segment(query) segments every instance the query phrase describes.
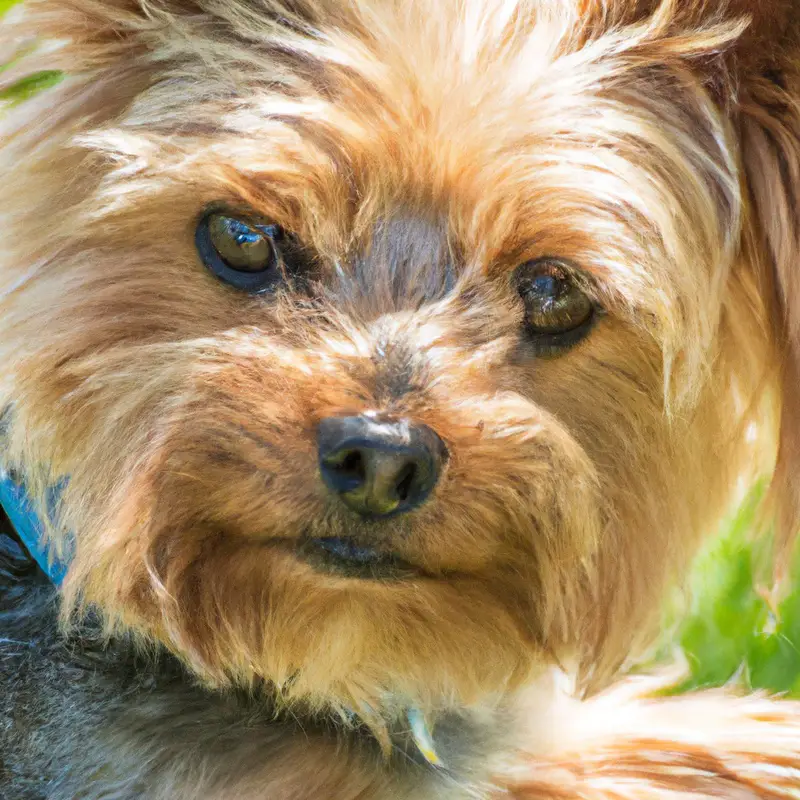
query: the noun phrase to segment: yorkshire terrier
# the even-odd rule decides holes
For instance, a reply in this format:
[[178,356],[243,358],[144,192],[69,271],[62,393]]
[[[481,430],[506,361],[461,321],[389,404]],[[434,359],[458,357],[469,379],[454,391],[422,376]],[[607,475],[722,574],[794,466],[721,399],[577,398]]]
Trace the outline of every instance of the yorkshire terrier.
[[563,707],[558,674],[587,697],[608,686],[645,638],[665,588],[733,503],[743,481],[769,473],[778,538],[788,541],[800,518],[800,429],[795,412],[800,374],[800,1],[786,0],[28,0],[0,24],[1,88],[39,69],[64,70],[65,80],[0,117],[0,406],[3,410],[3,462],[38,510],[52,558],[69,564],[59,595],[60,633],[51,612],[54,594],[8,538],[2,619],[4,711],[0,776],[3,798],[247,798],[251,800],[615,796],[794,797],[800,778],[800,711],[792,703],[713,696],[650,703],[617,693]]

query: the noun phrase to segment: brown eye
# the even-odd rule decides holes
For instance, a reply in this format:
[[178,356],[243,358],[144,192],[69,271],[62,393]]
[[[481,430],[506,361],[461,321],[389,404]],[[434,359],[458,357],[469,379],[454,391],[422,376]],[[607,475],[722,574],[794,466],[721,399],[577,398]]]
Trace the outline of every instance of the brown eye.
[[209,233],[212,245],[224,262],[234,270],[251,273],[261,272],[275,266],[277,261],[276,255],[269,232],[262,227],[255,227],[235,218],[222,215],[214,215],[209,220]]
[[222,213],[210,213],[203,218],[198,225],[195,238],[198,252],[207,268],[219,279],[238,289],[253,293],[263,292],[275,287],[282,280],[280,244],[283,239],[283,232],[280,226],[254,223]]
[[517,269],[515,277],[516,286],[525,307],[525,325],[530,336],[546,338],[551,346],[574,344],[589,328],[595,312],[594,304],[575,280],[571,272],[563,263],[553,259],[546,258],[528,262]]

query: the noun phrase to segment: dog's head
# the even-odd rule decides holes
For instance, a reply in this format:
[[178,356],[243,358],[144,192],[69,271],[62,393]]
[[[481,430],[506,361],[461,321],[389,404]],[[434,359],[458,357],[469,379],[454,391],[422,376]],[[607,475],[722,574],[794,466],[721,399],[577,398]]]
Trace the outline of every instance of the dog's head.
[[[744,468],[772,466],[779,397],[793,388],[797,241],[798,77],[779,64],[758,61],[787,32],[778,7],[750,23],[721,2],[499,2],[164,0],[43,0],[6,25],[6,42],[31,32],[66,41],[37,57],[70,73],[60,87],[14,110],[3,122],[0,352],[10,460],[36,488],[69,477],[56,527],[77,537],[66,600],[100,605],[110,622],[162,640],[207,680],[219,684],[265,678],[292,696],[364,710],[393,700],[420,705],[466,703],[524,682],[544,663],[580,659],[595,682],[620,662],[669,574],[724,511]],[[783,460],[789,465],[795,449],[789,424],[783,426]],[[29,56],[0,77],[9,80],[30,62]]]

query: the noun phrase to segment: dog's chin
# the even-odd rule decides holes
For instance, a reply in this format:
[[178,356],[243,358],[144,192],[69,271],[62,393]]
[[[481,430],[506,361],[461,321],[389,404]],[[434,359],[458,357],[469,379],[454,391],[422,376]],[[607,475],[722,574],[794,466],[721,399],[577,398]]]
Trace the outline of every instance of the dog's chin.
[[304,538],[297,549],[298,557],[319,572],[340,577],[365,580],[404,580],[421,574],[419,569],[393,553],[359,543],[354,540],[342,537]]

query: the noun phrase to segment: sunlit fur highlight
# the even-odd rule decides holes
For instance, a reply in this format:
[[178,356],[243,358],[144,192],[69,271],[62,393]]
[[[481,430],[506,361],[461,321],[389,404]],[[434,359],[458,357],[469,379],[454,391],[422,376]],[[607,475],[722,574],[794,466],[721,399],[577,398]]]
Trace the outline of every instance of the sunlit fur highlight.
[[[577,673],[584,689],[607,684],[644,633],[667,580],[677,575],[752,476],[770,473],[782,532],[795,529],[800,442],[792,417],[797,375],[797,189],[800,172],[798,84],[792,2],[775,0],[753,13],[748,2],[540,0],[217,2],[210,0],[33,0],[0,27],[4,53],[40,36],[61,44],[28,55],[0,74],[0,87],[39,66],[64,68],[70,76],[55,89],[10,111],[0,121],[0,216],[4,237],[0,260],[0,404],[6,411],[6,464],[23,474],[36,495],[69,477],[49,536],[60,547],[75,533],[74,560],[64,588],[64,619],[91,603],[102,609],[109,632],[124,630],[164,643],[210,686],[273,684],[291,701],[385,719],[412,705],[429,710],[499,702],[555,662]],[[324,578],[296,560],[288,543],[307,533],[368,535],[330,503],[316,472],[314,430],[324,416],[370,411],[414,419],[438,431],[453,458],[431,501],[410,518],[385,526],[384,541],[429,577],[398,585]],[[295,233],[312,254],[318,285],[313,303],[287,292],[267,301],[230,292],[205,273],[192,244],[193,226],[214,202],[252,209]],[[509,277],[517,264],[554,254],[584,270],[605,313],[588,339],[558,358],[533,358],[521,342],[522,308]],[[456,286],[430,294],[424,257],[404,267],[401,283],[381,252],[384,227],[421,220],[441,232]],[[400,368],[409,388],[394,392],[391,375]]]
[[706,691],[683,697],[655,700],[647,695],[663,687],[660,680],[632,678],[581,705],[562,703],[552,725],[558,732],[537,756],[512,760],[498,771],[498,785],[517,800],[570,800],[577,798],[620,800],[633,797],[643,800],[678,800],[723,798],[741,800],[790,800],[795,797],[800,776],[797,748],[800,729],[797,704],[770,700],[762,696],[735,697],[721,691]]

